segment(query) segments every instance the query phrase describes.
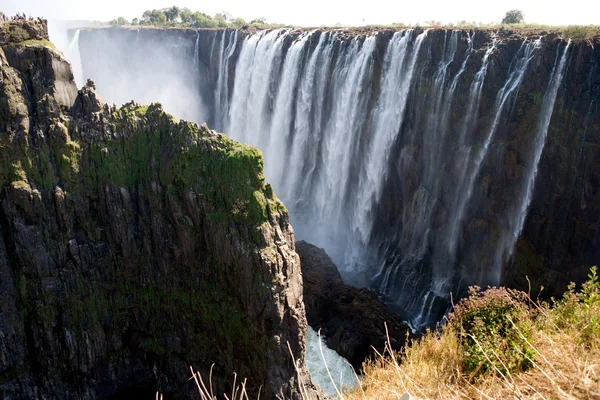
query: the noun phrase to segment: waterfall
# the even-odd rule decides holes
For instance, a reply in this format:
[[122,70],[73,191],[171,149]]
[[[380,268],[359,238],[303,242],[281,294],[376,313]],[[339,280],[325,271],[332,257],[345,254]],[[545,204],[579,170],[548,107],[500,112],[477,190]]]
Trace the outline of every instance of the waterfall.
[[[494,34],[480,59],[476,60],[473,37],[455,31],[445,32],[436,63],[420,60],[421,48],[433,46],[427,30],[417,35],[411,30],[396,32],[387,41],[379,70],[374,66],[379,33],[341,41],[335,34],[318,32],[299,33],[287,30],[256,33],[244,40],[237,63],[228,123],[230,135],[236,139],[258,146],[265,154],[265,175],[289,209],[297,236],[324,247],[337,264],[346,280],[356,284],[374,286],[385,299],[409,315],[415,327],[429,324],[448,308],[449,296],[463,278],[457,260],[461,227],[473,202],[474,192],[499,128],[512,110],[531,61],[541,45],[541,40],[524,40],[510,62],[502,85],[497,89],[487,127],[480,125],[481,104],[492,57],[500,44]],[[385,201],[384,190],[395,176],[415,175],[415,165],[419,165],[414,189],[403,193],[397,231],[378,239],[378,205]],[[497,283],[503,265],[496,263],[488,270],[479,266],[470,274],[479,282]],[[455,103],[454,97],[467,77],[470,62],[480,62],[469,83],[465,101]],[[457,107],[466,107],[461,121],[451,123],[450,114]],[[424,113],[405,115],[409,106],[430,110]],[[416,67],[430,63],[431,73]],[[457,153],[448,160],[448,149]],[[221,63],[227,62],[221,49]],[[219,82],[217,93],[225,91]],[[515,227],[503,228],[502,235]],[[458,56],[459,46],[465,50]]]
[[230,135],[235,139],[258,147],[264,151],[263,145],[267,137],[267,133],[270,128],[270,116],[268,112],[270,105],[270,100],[274,95],[270,87],[276,78],[283,55],[282,49],[286,31],[280,30],[264,32],[245,38],[236,68],[236,73],[232,98],[229,112],[230,118],[227,125]]
[[71,62],[75,82],[79,88],[84,84],[83,79],[83,75],[81,63],[81,58],[79,50],[79,45],[80,29],[77,29],[67,49],[66,54],[67,59]]
[[227,37],[227,31],[223,30],[221,35],[219,55],[218,59],[219,63],[219,68],[215,94],[215,129],[219,131],[225,131],[226,117],[228,116],[229,104],[229,90],[228,86],[229,78],[229,66],[230,60],[236,48],[238,36],[238,31],[231,31]]
[[281,192],[287,199],[291,199],[293,208],[297,209],[310,202],[310,195],[309,190],[317,165],[317,154],[315,150],[322,134],[322,120],[326,81],[331,61],[332,35],[326,34],[321,34],[316,47],[304,69],[297,95],[297,104],[295,112],[293,128],[294,132],[294,144],[291,148],[291,153],[289,159],[289,164],[294,165],[298,172],[290,176],[282,182]]
[[[526,230],[528,212],[537,192],[536,178],[547,139],[552,138],[554,105],[561,100],[560,83],[567,71],[569,44],[552,53],[557,43],[534,37],[523,38],[501,32],[415,29],[393,32],[386,30],[364,34],[345,31],[279,29],[252,33],[231,30],[195,31],[196,36],[165,36],[165,44],[140,51],[137,45],[110,44],[111,57],[141,73],[126,75],[121,67],[98,77],[99,92],[110,101],[116,101],[104,85],[119,81],[118,94],[129,88],[132,96],[142,87],[141,101],[161,101],[180,117],[195,109],[188,105],[198,103],[184,92],[196,90],[212,114],[206,118],[213,126],[237,140],[260,148],[265,158],[265,176],[288,209],[296,237],[323,247],[335,262],[346,283],[371,288],[418,329],[438,322],[451,305],[450,299],[462,296],[469,285],[499,285],[518,238]],[[597,100],[593,97],[582,113],[583,137],[595,127]],[[105,40],[100,37],[81,53],[90,57]],[[579,182],[568,183],[570,193],[584,193]],[[573,162],[587,162],[582,147]],[[177,84],[157,87],[151,83],[170,80]],[[197,74],[197,85],[187,84],[187,76]],[[92,71],[110,63],[89,63]],[[589,78],[590,89],[598,81]],[[87,31],[80,36],[89,40]],[[140,30],[140,43],[145,32]]]
[[196,31],[196,38],[194,48],[194,56],[193,54],[194,65],[198,66],[200,61],[199,58],[199,45],[200,35],[198,31]]
[[[467,178],[465,186],[459,192],[463,194],[453,208],[455,213],[452,219],[450,235],[452,246],[455,246],[458,234],[457,230],[464,217],[466,207],[473,193],[474,184],[489,150],[490,145],[510,100],[518,91],[523,80],[527,67],[533,56],[535,50],[539,48],[542,40],[538,40],[531,42],[524,41],[512,62],[511,63],[507,80],[496,96],[494,117],[483,144],[468,167]],[[493,268],[493,272],[499,279],[499,275],[498,271],[502,266],[494,263]]]
[[561,83],[567,59],[567,55],[571,42],[569,41],[565,47],[559,62],[557,52],[557,60],[553,68],[546,92],[545,92],[534,139],[534,147],[532,159],[528,165],[518,207],[516,208],[514,217],[509,219],[513,224],[509,241],[502,243],[497,252],[498,263],[501,267],[506,258],[512,256],[516,242],[522,230],[530,203],[532,198],[534,186],[540,160],[545,144],[549,126],[552,116],[559,87]]
[[[489,58],[496,48],[497,41],[493,36],[491,45],[485,53],[483,59],[481,67],[476,74],[469,91],[469,99],[468,104],[459,138],[459,154],[457,158],[456,168],[458,177],[459,186],[463,189],[465,178],[468,181],[475,179],[476,174],[467,175],[470,170],[467,162],[461,162],[462,159],[469,160],[471,156],[471,148],[464,142],[474,129],[474,122],[479,112],[481,93],[487,74],[489,62]],[[470,192],[466,192],[466,197],[464,190],[457,190],[453,203],[456,207],[453,214],[450,219],[448,237],[448,249],[450,254],[454,254],[458,237],[458,233],[459,225],[463,217],[464,208],[470,196]],[[472,188],[472,182],[468,182],[466,188]]]
[[[344,248],[350,239],[349,222],[345,219],[349,212],[346,201],[350,184],[353,177],[352,165],[355,153],[355,147],[361,140],[363,123],[367,118],[367,103],[370,96],[369,84],[373,70],[372,58],[376,44],[376,36],[369,36],[361,44],[357,41],[351,42],[333,70],[332,105],[331,113],[323,131],[322,165],[313,189],[316,194],[314,205],[316,217],[310,224],[317,227],[315,239],[335,248],[334,240],[344,241]],[[335,249],[333,256],[343,268],[348,265],[341,262],[347,258],[341,255],[340,249]],[[327,226],[316,221],[335,221],[334,225]]]
[[413,35],[412,31],[395,33],[389,44],[384,57],[384,62],[381,93],[375,111],[373,131],[373,138],[370,144],[370,148],[364,161],[363,174],[359,187],[354,217],[354,226],[359,235],[360,242],[365,243],[368,239],[371,230],[370,209],[373,201],[379,199],[384,178],[382,173],[388,161],[390,147],[401,126],[419,52],[427,31],[418,36],[413,45],[412,52],[408,50]]

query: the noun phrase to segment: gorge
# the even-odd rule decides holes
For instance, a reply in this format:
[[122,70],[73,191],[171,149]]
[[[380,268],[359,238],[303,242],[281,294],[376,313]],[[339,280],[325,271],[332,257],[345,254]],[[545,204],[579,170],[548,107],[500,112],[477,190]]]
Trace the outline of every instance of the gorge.
[[[336,392],[325,375],[339,376],[342,385],[353,385],[366,357],[390,349],[390,355],[442,319],[470,285],[504,285],[550,296],[561,293],[570,281],[581,282],[600,257],[600,112],[599,39],[572,41],[541,30],[342,28],[257,30],[153,28],[149,27],[80,28],[72,31],[64,55],[50,40],[46,20],[20,16],[0,21],[0,399],[88,399],[153,398],[159,390],[167,398],[198,398],[198,389],[190,375],[190,367],[209,381],[217,396],[243,385],[250,398],[322,399],[318,383],[330,394]],[[575,349],[593,361],[599,350],[578,340],[581,332],[597,330],[600,284],[593,268],[584,291],[554,310],[574,333],[564,355]],[[456,341],[444,348],[437,343],[455,337],[450,324],[415,343],[403,353],[424,349],[436,361],[467,347]],[[456,357],[447,372],[462,384],[471,374]],[[328,359],[334,372],[322,367],[313,381],[306,365]],[[593,364],[574,374],[598,384]],[[555,323],[547,313],[536,320],[545,327]],[[425,374],[438,397],[440,380]],[[498,335],[483,332],[496,352]],[[348,362],[326,348],[321,356],[323,343],[333,346]],[[393,374],[404,367],[392,354]],[[572,370],[566,356],[552,360]],[[581,326],[568,319],[577,313]],[[502,317],[525,316],[503,311]]]
[[506,285],[536,292],[543,286],[546,296],[562,293],[570,281],[582,282],[590,266],[600,262],[600,174],[596,165],[600,157],[600,75],[599,41],[571,43],[550,32],[515,32],[508,30],[394,29],[284,29],[267,31],[130,28],[72,30],[73,48],[79,51],[83,76],[93,78],[105,100],[119,104],[134,99],[141,102],[161,101],[176,116],[204,122],[240,142],[258,147],[265,155],[265,176],[289,210],[296,237],[323,247],[336,263],[346,283],[372,288],[416,330],[435,324],[448,310],[452,300],[461,297],[469,285]]

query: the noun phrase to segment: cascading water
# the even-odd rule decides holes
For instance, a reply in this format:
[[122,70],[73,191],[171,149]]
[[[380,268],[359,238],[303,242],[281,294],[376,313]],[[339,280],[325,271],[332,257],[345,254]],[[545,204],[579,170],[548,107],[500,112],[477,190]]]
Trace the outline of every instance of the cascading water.
[[496,257],[499,262],[505,262],[507,257],[512,256],[517,239],[522,230],[530,203],[532,198],[535,181],[542,152],[544,148],[549,127],[559,87],[560,86],[565,68],[568,52],[571,42],[569,41],[565,47],[559,60],[557,52],[557,60],[553,68],[548,86],[544,96],[540,114],[535,134],[533,156],[528,166],[521,194],[513,217],[509,219],[511,225],[510,235],[507,240],[503,240],[498,248]]
[[[474,58],[473,38],[460,38],[457,31],[445,33],[439,58],[429,77],[417,70],[421,49],[427,41],[428,30],[416,35],[410,30],[395,33],[388,41],[379,72],[375,65],[378,34],[345,41],[338,40],[335,35],[317,32],[295,34],[286,30],[256,34],[246,39],[239,57],[228,124],[231,137],[260,147],[265,155],[266,176],[289,209],[298,236],[324,247],[336,262],[346,279],[356,284],[375,286],[388,302],[394,303],[411,318],[415,328],[434,322],[447,308],[450,292],[460,285],[462,267],[456,266],[460,232],[477,183],[498,129],[512,108],[531,61],[541,45],[541,40],[524,40],[514,55],[502,85],[498,88],[488,126],[482,126],[478,117],[491,59],[498,45],[494,36],[469,84],[466,112],[460,124],[449,125],[455,94],[467,78],[468,60]],[[410,177],[416,161],[420,167],[415,189],[405,194],[398,232],[376,240],[377,204],[383,201],[383,188],[387,185],[391,155],[397,156],[395,174]],[[477,269],[475,282],[497,283],[503,263],[496,263],[489,270]],[[425,116],[404,113],[412,98],[413,104],[431,111]],[[456,60],[461,40],[465,42],[463,60]],[[445,152],[455,148],[458,156],[448,161]],[[501,228],[501,236],[514,230],[513,225]],[[403,137],[406,130],[423,132]],[[418,91],[424,91],[420,98],[411,97]]]
[[229,105],[229,91],[228,87],[229,77],[229,66],[230,60],[236,48],[238,37],[238,35],[236,31],[229,32],[225,30],[221,32],[219,55],[218,59],[219,63],[218,77],[215,92],[215,114],[214,118],[215,124],[215,128],[219,131],[225,131],[224,127],[225,119],[228,115]]
[[[536,178],[554,106],[566,68],[568,46],[563,46],[553,68],[541,68],[555,39],[507,38],[505,33],[430,30],[381,31],[359,36],[342,31],[310,31],[281,29],[254,33],[226,30],[192,33],[177,54],[194,56],[194,70],[201,75],[200,91],[212,114],[208,119],[213,126],[237,140],[259,147],[265,156],[265,176],[288,208],[297,237],[323,247],[337,264],[346,282],[376,289],[387,302],[406,315],[416,329],[437,322],[448,309],[451,294],[460,296],[470,284],[497,284],[512,253],[533,199]],[[503,168],[509,155],[513,160],[509,175]],[[103,95],[103,81],[96,85]]]
[[[465,208],[472,195],[475,181],[480,171],[482,164],[486,157],[492,140],[507,106],[509,106],[509,101],[519,89],[525,75],[527,67],[533,56],[534,51],[540,46],[540,40],[532,42],[524,42],[511,63],[507,79],[504,85],[497,94],[493,121],[489,129],[481,148],[469,165],[467,175],[466,185],[457,192],[463,195],[452,209],[455,213],[452,219],[451,226],[455,229],[450,233],[452,242],[455,243],[457,234],[456,227],[461,223],[464,216]],[[497,281],[499,281],[499,275],[497,272],[502,266],[495,264],[493,269],[497,276]]]
[[83,74],[81,64],[81,58],[79,50],[79,43],[80,31],[81,30],[77,29],[66,51],[67,58],[71,61],[74,78],[75,82],[79,86],[83,85]]
[[200,36],[199,32],[196,32],[196,39],[194,47],[194,54],[193,56],[194,64],[197,65],[199,64],[199,44]]

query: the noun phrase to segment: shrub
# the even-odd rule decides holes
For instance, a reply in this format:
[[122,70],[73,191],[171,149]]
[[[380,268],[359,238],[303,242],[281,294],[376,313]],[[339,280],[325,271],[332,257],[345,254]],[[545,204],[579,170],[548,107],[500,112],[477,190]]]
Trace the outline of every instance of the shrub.
[[574,283],[570,284],[568,290],[559,301],[556,301],[551,313],[557,328],[569,330],[578,336],[580,344],[588,347],[600,338],[600,284],[597,273],[597,267],[592,267],[588,276],[588,281],[582,284],[582,288],[581,292],[576,292]]
[[489,373],[499,373],[503,375],[518,371],[524,371],[531,367],[534,351],[529,344],[527,339],[530,333],[530,326],[526,323],[529,310],[527,303],[527,295],[522,292],[504,288],[491,288],[482,292],[479,287],[471,287],[469,296],[458,304],[449,318],[449,323],[458,333],[463,352],[463,370],[473,378]]

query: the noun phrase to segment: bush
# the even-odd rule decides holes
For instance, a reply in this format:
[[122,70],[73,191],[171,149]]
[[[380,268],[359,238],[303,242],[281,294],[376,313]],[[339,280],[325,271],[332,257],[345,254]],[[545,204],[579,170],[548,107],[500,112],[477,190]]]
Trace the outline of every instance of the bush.
[[458,333],[463,352],[463,370],[472,378],[489,373],[499,373],[504,375],[518,371],[524,371],[531,367],[534,351],[529,344],[530,328],[524,321],[528,321],[527,316],[530,311],[527,302],[527,295],[519,291],[503,288],[491,288],[482,292],[479,287],[472,287],[468,298],[462,300],[455,308],[448,321]]
[[588,348],[600,338],[600,284],[597,273],[597,267],[591,268],[588,281],[583,283],[581,292],[575,292],[575,283],[571,283],[568,290],[563,296],[561,300],[555,302],[554,308],[550,311],[557,328],[569,330],[579,337],[579,342]]

